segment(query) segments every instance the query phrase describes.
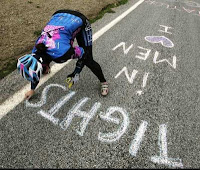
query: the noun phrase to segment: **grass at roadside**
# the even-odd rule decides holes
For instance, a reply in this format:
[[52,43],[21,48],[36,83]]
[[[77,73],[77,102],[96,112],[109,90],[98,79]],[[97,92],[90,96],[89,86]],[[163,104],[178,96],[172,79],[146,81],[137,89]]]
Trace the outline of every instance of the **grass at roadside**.
[[104,15],[106,13],[114,13],[116,12],[111,9],[127,3],[129,1],[127,0],[122,0],[117,3],[111,4],[110,4],[103,8],[95,18],[91,19],[90,18],[90,23],[93,23],[99,19],[101,19]]
[[[93,23],[99,19],[101,19],[104,15],[106,13],[113,13],[115,12],[111,9],[127,3],[129,1],[127,0],[121,0],[116,3],[110,4],[105,7],[99,12],[95,18],[89,18],[91,24],[92,23]],[[0,79],[4,78],[5,77],[9,74],[16,69],[17,61],[18,60],[11,60],[10,58],[10,60],[6,62],[4,69],[0,69]],[[41,34],[41,30],[37,30],[33,32],[34,36],[37,37]],[[27,50],[24,51],[21,55],[27,54],[25,53],[29,51],[33,48],[27,47]],[[33,3],[32,1],[28,1],[29,4]],[[40,8],[39,4],[37,7],[38,8]]]

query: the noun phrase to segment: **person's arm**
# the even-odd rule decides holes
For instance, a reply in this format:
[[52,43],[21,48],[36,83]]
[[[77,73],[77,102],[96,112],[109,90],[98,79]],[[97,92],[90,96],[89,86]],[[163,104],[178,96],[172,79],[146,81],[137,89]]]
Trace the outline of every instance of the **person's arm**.
[[71,88],[72,85],[76,83],[79,79],[79,75],[83,68],[85,64],[84,65],[84,60],[83,59],[79,59],[76,64],[75,70],[74,70],[72,74],[68,75],[66,81],[68,85],[68,88]]
[[84,60],[83,59],[79,59],[76,63],[76,66],[73,72],[74,73],[72,73],[66,77],[73,77],[77,74],[81,74],[80,73],[82,70],[84,66]]
[[39,82],[39,81],[35,82],[31,82],[31,90],[27,92],[26,91],[25,98],[25,99],[29,99],[28,100],[33,96],[35,92],[35,88],[36,88]]
[[37,82],[31,82],[31,90],[35,90],[35,89],[37,86],[39,82],[40,81],[35,81]]

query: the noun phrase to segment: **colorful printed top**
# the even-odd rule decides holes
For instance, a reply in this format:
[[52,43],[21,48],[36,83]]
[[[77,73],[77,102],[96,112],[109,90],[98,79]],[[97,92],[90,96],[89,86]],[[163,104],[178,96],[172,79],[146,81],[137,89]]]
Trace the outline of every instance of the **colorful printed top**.
[[[67,13],[57,13],[52,16],[52,17],[43,30],[40,37],[37,39],[36,44],[43,43],[47,48],[48,46],[47,53],[47,54],[51,56],[52,59],[56,59],[63,56],[71,47],[73,43],[75,36],[79,30],[77,29],[82,26],[83,22],[81,18],[77,16]],[[75,46],[75,54],[70,58],[81,58],[84,52],[83,48]],[[36,53],[36,48],[34,47],[32,51],[32,53]]]

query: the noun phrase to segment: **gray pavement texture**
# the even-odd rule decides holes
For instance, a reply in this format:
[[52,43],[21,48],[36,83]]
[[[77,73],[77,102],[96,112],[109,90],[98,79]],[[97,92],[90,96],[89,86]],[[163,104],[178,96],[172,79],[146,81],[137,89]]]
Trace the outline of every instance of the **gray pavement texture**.
[[[200,1],[195,0],[185,3],[180,0],[147,0],[93,43],[93,52],[94,58],[101,66],[109,84],[110,92],[107,97],[101,97],[98,80],[86,66],[82,72],[80,80],[70,89],[76,93],[69,101],[64,104],[54,116],[59,119],[59,123],[56,125],[37,113],[42,110],[47,112],[64,96],[70,93],[70,91],[64,91],[60,88],[52,87],[47,93],[46,103],[40,107],[27,107],[24,101],[0,120],[0,168],[175,168],[165,164],[151,162],[151,156],[160,156],[159,135],[159,126],[165,124],[167,128],[167,156],[175,161],[181,161],[183,168],[200,168],[200,105],[199,90],[200,78],[199,61],[200,29],[200,15],[198,15]],[[83,118],[77,116],[73,118],[71,124],[65,131],[60,124],[78,102],[85,97],[90,99],[80,108],[87,114],[95,103],[100,103],[100,107],[89,122],[82,136],[78,132],[82,126],[81,122]],[[103,120],[100,115],[107,112],[107,109],[112,107],[123,108],[127,112],[129,123],[125,132],[119,139],[110,143],[99,139],[99,133],[112,133],[118,130],[123,123],[123,116],[117,111],[112,115],[120,120],[119,124]],[[72,60],[69,64],[39,88],[30,103],[38,103],[41,99],[41,94],[46,87],[51,84],[58,84],[64,86],[66,75],[72,71],[76,63]],[[1,92],[1,102],[14,92],[15,88],[20,90],[26,82],[15,72],[0,82]],[[127,4],[116,8],[114,14],[106,14],[104,18],[93,24],[93,32],[97,31],[138,1],[130,0]],[[130,146],[140,125],[144,121],[148,123],[147,127],[135,157],[129,151]],[[159,43],[153,44],[145,41],[145,36],[164,36],[170,39],[174,44],[174,48],[166,48]],[[171,67],[166,61],[155,64],[153,60],[155,51],[159,52],[159,60],[166,59],[172,63],[172,57],[176,56],[176,68]],[[133,69],[138,71],[132,84],[130,84],[124,72],[116,78],[115,77],[126,66],[130,78]],[[125,56],[122,46],[113,51],[112,49],[122,42],[126,42],[126,49],[132,44],[134,45]],[[143,49],[151,50],[147,60],[142,60],[135,57],[148,51]],[[149,74],[146,86],[141,88],[145,72]],[[161,24],[172,28],[167,31],[173,33],[159,32],[164,29]],[[143,90],[142,96],[137,94],[137,90]],[[175,5],[179,9],[172,9]]]

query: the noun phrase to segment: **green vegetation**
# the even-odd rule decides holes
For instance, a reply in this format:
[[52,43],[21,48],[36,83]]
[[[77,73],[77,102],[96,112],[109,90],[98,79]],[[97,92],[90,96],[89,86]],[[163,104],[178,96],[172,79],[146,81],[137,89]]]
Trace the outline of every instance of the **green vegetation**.
[[[36,8],[41,8],[40,5],[36,5]],[[32,1],[28,1],[29,4],[33,4],[33,2]]]
[[37,37],[41,35],[41,30],[36,30],[38,31],[34,31],[34,35]]
[[4,78],[6,76],[16,69],[17,65],[17,61],[16,60],[12,60],[7,63],[6,64],[6,70],[4,67],[1,71],[0,69],[0,79]]
[[98,17],[96,17],[92,19],[90,19],[90,23],[93,23],[99,19],[101,19],[104,15],[106,13],[114,13],[116,12],[111,9],[117,7],[118,7],[118,6],[126,4],[128,1],[129,0],[120,0],[119,2],[112,4],[110,4],[103,8],[97,16]]

